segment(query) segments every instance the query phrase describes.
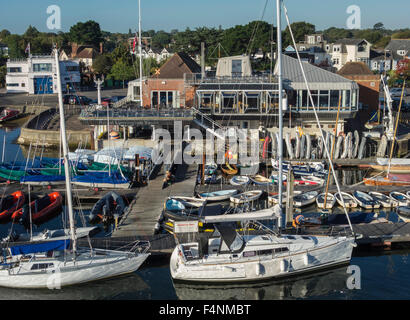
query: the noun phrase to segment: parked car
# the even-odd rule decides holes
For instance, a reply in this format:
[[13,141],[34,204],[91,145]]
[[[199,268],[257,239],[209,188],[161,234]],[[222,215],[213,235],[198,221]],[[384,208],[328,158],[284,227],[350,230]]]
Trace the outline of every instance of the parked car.
[[87,105],[91,104],[93,100],[89,98],[84,96],[70,95],[65,95],[63,98],[63,102],[64,104],[77,105]]
[[[400,98],[402,93],[402,88],[393,88],[389,89],[391,97],[394,98],[392,97]],[[407,96],[407,93],[405,88],[403,96]]]

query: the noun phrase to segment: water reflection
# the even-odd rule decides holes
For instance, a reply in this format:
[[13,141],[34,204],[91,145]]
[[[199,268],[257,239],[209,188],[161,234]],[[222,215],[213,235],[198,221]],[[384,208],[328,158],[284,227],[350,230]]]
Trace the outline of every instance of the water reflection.
[[97,281],[95,282],[52,290],[48,289],[20,289],[4,288],[0,287],[0,299],[15,300],[29,300],[33,299],[40,300],[94,300],[117,299],[122,299],[127,296],[133,299],[148,299],[150,288],[138,274],[134,273],[129,275],[106,280]]
[[347,289],[346,284],[347,278],[351,275],[346,272],[347,266],[323,272],[296,278],[292,280],[287,280],[267,282],[259,284],[215,285],[195,285],[178,283],[174,283],[174,288],[179,299],[184,300],[268,300],[289,299],[326,298],[330,295],[344,295]]

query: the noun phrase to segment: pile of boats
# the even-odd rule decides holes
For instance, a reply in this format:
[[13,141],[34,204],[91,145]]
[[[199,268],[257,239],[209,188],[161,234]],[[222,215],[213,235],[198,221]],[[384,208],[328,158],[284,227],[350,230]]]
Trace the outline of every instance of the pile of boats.
[[[129,188],[132,180],[133,174],[132,170],[128,166],[121,165],[119,161],[112,157],[101,153],[94,154],[91,160],[90,154],[82,150],[72,153],[73,155],[70,160],[71,180],[73,184],[93,188],[101,188],[124,189]],[[4,163],[0,165],[0,177],[9,181],[18,181],[23,184],[41,186],[60,185],[65,183],[64,163],[62,159],[54,158],[35,157],[34,159],[28,159],[24,162]],[[150,170],[147,166],[145,172],[141,172],[141,175],[148,175]]]

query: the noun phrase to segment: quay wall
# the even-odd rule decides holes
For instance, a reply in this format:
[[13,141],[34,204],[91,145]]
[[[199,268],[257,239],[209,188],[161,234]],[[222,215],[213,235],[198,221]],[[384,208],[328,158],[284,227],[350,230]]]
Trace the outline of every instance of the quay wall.
[[[60,130],[53,131],[47,130],[39,130],[26,128],[22,127],[17,143],[24,145],[41,146],[52,148],[58,148],[60,144]],[[68,143],[70,148],[77,148],[80,142],[83,144],[88,140],[86,148],[94,149],[93,136],[92,131],[82,130],[84,131],[67,131],[67,137]]]

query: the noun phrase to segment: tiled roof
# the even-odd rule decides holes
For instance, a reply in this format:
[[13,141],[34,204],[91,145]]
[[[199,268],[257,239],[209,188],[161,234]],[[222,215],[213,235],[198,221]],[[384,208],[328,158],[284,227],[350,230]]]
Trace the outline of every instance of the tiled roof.
[[365,63],[361,62],[347,62],[338,72],[339,75],[374,75],[374,74]]
[[394,60],[401,60],[403,57],[399,55],[398,55],[397,51],[400,50],[404,50],[408,51],[406,55],[410,55],[410,39],[392,39],[385,49],[386,50],[390,50],[391,54],[392,53]]

